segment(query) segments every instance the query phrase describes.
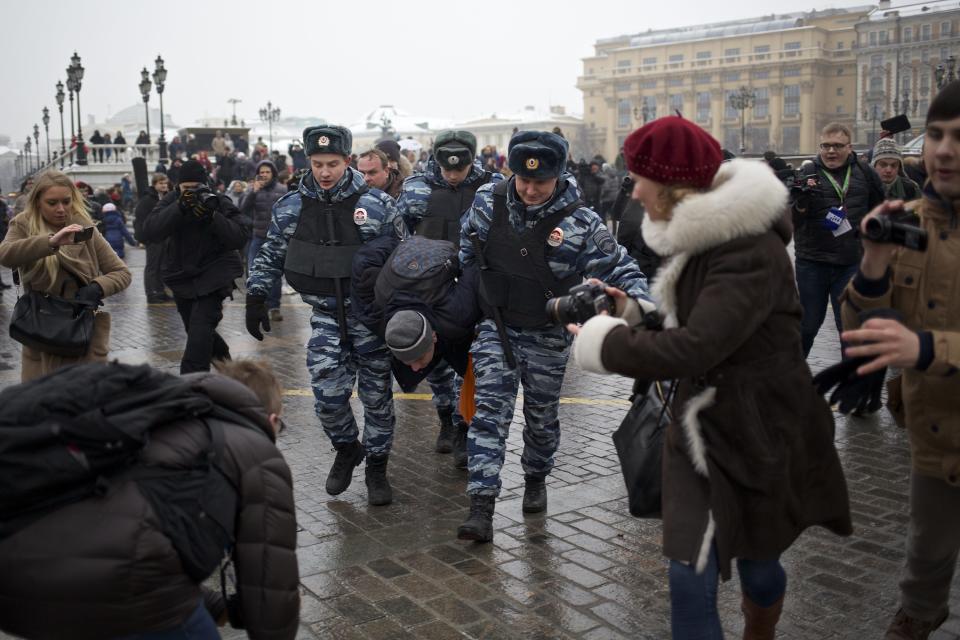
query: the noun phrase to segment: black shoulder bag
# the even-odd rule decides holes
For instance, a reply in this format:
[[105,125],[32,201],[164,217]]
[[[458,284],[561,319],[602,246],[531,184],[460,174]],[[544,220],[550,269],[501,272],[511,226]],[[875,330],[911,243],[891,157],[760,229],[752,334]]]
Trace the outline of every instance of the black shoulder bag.
[[[64,357],[80,357],[86,354],[91,342],[94,325],[94,304],[79,300],[71,300],[31,289],[19,296],[14,308],[9,331],[11,338],[24,345],[43,352]],[[77,281],[79,286],[85,286],[74,274],[70,273]]]

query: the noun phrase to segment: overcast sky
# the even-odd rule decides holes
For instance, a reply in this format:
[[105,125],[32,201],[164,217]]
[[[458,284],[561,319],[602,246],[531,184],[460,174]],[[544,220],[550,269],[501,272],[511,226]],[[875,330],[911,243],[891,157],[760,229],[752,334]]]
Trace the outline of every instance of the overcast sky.
[[[582,71],[581,57],[591,55],[596,39],[646,30],[751,17],[763,12],[785,12],[813,9],[794,0],[724,0],[623,1],[598,0],[570,3],[516,0],[501,2],[421,0],[280,3],[267,0],[193,1],[89,0],[75,4],[56,0],[3,0],[0,4],[0,132],[19,144],[40,120],[44,105],[52,111],[51,129],[59,129],[54,95],[56,80],[65,80],[65,69],[74,50],[80,54],[85,71],[81,96],[84,124],[92,112],[98,120],[140,101],[139,70],[146,65],[150,71],[159,52],[169,72],[164,95],[165,111],[182,127],[202,117],[230,114],[229,98],[239,98],[238,115],[252,121],[268,100],[282,108],[283,115],[314,116],[349,125],[380,104],[392,104],[415,115],[460,119],[519,110],[525,105],[561,104],[574,113],[582,112],[582,97],[575,84]],[[815,9],[868,4],[849,0],[824,0]]]

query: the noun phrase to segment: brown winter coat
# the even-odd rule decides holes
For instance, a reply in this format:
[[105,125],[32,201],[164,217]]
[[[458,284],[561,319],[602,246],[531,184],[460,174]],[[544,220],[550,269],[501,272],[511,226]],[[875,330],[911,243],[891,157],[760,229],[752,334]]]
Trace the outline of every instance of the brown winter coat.
[[[200,588],[183,572],[177,552],[161,532],[158,517],[132,480],[120,484],[104,498],[93,498],[64,506],[0,542],[0,629],[32,638],[100,639],[171,628],[183,623],[201,601]],[[287,640],[295,637],[299,623],[299,603],[295,513],[290,470],[273,442],[274,437],[261,404],[251,391],[236,381],[211,373],[192,375],[210,398],[251,420],[263,433],[224,422],[225,455],[222,470],[239,491],[235,564],[248,636],[255,640]],[[211,446],[209,432],[199,419],[190,419],[156,429],[144,451],[146,461],[168,465],[186,465]]]
[[919,474],[944,480],[955,487],[960,487],[960,328],[960,201],[951,205],[934,198],[932,194],[926,194],[915,209],[928,233],[928,247],[926,253],[899,248],[892,261],[892,285],[879,297],[867,297],[858,292],[851,283],[844,292],[843,323],[848,330],[860,326],[856,311],[891,307],[901,312],[908,327],[917,331],[931,331],[933,335],[934,359],[926,370],[904,369],[902,375],[892,381],[892,409],[897,413],[896,395],[902,396],[902,414],[897,419],[909,430],[913,467]]
[[[23,282],[23,287],[72,299],[79,287],[78,278],[84,285],[97,281],[106,298],[128,287],[131,281],[131,273],[96,228],[91,239],[83,243],[61,246],[57,252],[60,269],[54,282],[50,282],[41,270],[34,275],[36,280]],[[41,352],[22,345],[21,381],[25,382],[46,374],[63,366],[85,361],[106,361],[108,355],[111,320],[109,313],[99,310],[95,315],[94,330],[90,347],[86,355],[78,358],[69,358]],[[27,216],[20,214],[11,221],[7,235],[0,244],[0,264],[11,269],[20,269],[22,275],[37,261],[52,254],[47,235],[29,236]],[[89,222],[80,218],[73,218],[67,224],[84,224]]]
[[600,330],[595,336],[588,321],[578,339],[581,348],[600,346],[601,369],[640,379],[680,379],[673,410],[676,421],[667,429],[663,453],[663,549],[668,558],[704,568],[712,541],[716,542],[722,576],[728,580],[732,558],[767,559],[778,557],[809,526],[822,525],[843,536],[852,533],[845,479],[833,443],[834,425],[830,409],[814,390],[800,342],[800,308],[792,266],[785,247],[790,238],[790,226],[785,217],[786,190],[763,163],[737,159],[722,166],[709,192],[689,197],[676,207],[669,223],[644,223],[644,239],[658,254],[671,257],[660,272],[652,290],[666,321],[664,330],[657,332],[632,329],[608,317],[596,323]]

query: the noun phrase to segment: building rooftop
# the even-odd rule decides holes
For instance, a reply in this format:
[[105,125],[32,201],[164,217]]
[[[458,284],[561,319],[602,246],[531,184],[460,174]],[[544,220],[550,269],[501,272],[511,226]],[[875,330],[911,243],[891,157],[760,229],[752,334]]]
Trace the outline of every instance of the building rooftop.
[[935,13],[960,10],[960,0],[932,0],[927,2],[905,2],[888,6],[878,6],[866,17],[870,21],[880,21],[898,18],[912,17]]
[[[699,40],[769,32],[807,26],[808,21],[814,18],[818,18],[869,11],[873,5],[867,5],[838,9],[828,9],[816,11],[773,14],[757,17],[717,23],[687,26],[668,29],[651,30],[641,33],[597,40],[597,46],[614,45],[629,47],[639,47]],[[949,0],[956,3],[960,0]]]

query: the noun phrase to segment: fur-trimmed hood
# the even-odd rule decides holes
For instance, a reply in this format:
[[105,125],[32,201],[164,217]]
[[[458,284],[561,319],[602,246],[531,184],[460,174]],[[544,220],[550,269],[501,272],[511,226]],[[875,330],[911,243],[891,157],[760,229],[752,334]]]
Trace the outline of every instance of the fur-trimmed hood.
[[645,214],[642,229],[644,240],[659,256],[668,257],[681,253],[695,255],[736,238],[760,234],[774,227],[784,216],[788,199],[788,190],[776,177],[766,163],[757,160],[735,159],[722,165],[715,177],[709,191],[688,196],[675,207],[671,220],[664,222],[653,221]]

